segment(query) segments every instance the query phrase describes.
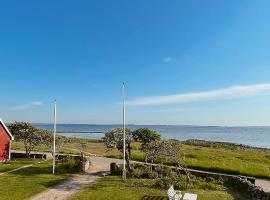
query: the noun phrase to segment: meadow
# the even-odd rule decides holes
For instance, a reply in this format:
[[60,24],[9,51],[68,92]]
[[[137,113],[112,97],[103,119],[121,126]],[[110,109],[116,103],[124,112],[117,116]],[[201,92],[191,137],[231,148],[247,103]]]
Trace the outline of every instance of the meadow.
[[[268,150],[246,148],[242,148],[232,145],[217,145],[213,146],[194,143],[195,144],[184,143],[182,149],[185,162],[188,168],[198,169],[216,172],[221,172],[231,174],[239,174],[261,178],[265,178],[270,179],[270,151]],[[86,154],[93,155],[120,158],[121,154],[117,150],[107,151],[102,141],[90,139],[74,139],[69,139],[71,141],[57,150],[62,153],[70,153],[77,154],[83,150]],[[140,161],[144,161],[144,154],[140,150],[140,143],[134,142],[132,145],[132,152],[131,159]],[[14,142],[12,148],[13,149],[23,150],[23,144],[19,142]],[[43,146],[39,146],[36,150],[41,151],[50,151]]]

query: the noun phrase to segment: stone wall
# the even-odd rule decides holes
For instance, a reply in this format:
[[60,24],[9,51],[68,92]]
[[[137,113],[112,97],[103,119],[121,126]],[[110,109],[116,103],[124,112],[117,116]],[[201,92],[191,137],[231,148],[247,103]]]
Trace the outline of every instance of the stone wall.
[[230,182],[240,189],[249,193],[253,200],[270,200],[270,193],[266,193],[261,187],[257,186],[256,186],[246,179],[247,178],[242,177],[238,176],[240,177],[233,177]]
[[[235,187],[244,192],[246,192],[251,196],[253,200],[270,200],[270,193],[266,193],[261,187],[255,185],[255,180],[257,180],[253,177],[240,176],[224,174],[220,173],[208,172],[198,170],[188,169],[189,173],[195,176],[204,178],[211,177],[217,179],[221,179],[225,181],[226,182],[230,183]],[[186,173],[183,171],[181,171],[181,173]]]
[[[44,159],[46,160],[48,159],[48,155],[47,154],[37,153],[31,153],[30,156],[30,158]],[[19,152],[11,152],[11,158],[27,158],[27,155],[25,153]]]
[[90,161],[90,157],[84,156],[82,156],[81,159],[81,170],[82,172],[86,172],[90,167],[91,163]]

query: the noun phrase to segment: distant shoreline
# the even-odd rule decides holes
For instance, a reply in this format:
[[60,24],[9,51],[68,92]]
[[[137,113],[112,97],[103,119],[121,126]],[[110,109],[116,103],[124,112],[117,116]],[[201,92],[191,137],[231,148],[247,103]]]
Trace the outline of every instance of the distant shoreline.
[[[153,126],[147,125],[127,125],[132,131],[141,128],[148,128],[157,131],[163,138],[168,139],[177,139],[183,141],[191,139],[196,139],[200,140],[225,142],[238,143],[255,147],[264,148],[270,148],[270,127],[229,127],[207,126],[176,126],[168,125],[170,126],[158,125]],[[57,124],[57,133],[58,133],[67,137],[85,138],[94,139],[101,139],[105,133],[114,128],[120,128],[120,125],[91,125]],[[51,123],[46,125],[36,125],[37,127],[45,129],[53,132],[53,127]]]
[[57,131],[57,133],[63,133],[68,134],[81,133],[85,134],[90,133],[88,134],[101,133],[105,133],[101,131],[80,131],[76,130],[78,131],[72,130],[70,131]]

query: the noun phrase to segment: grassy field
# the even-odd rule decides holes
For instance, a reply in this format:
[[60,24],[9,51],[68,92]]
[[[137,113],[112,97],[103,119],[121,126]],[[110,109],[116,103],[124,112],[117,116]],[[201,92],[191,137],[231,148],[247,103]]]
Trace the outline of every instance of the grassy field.
[[[266,151],[251,149],[242,149],[226,147],[227,146],[206,147],[194,145],[187,145],[183,145],[184,159],[187,166],[191,168],[197,169],[201,169],[210,171],[227,173],[232,174],[239,174],[270,179],[270,151]],[[102,142],[97,142],[89,141],[86,146],[85,151],[94,154],[111,157],[121,157],[121,154],[115,150],[107,153],[105,146]],[[140,144],[138,143],[133,143],[132,148],[132,154],[131,158],[135,160],[144,161],[144,154],[139,150]],[[71,150],[76,149],[80,149],[80,143],[73,142],[65,147]],[[65,149],[68,153],[68,149]]]
[[[270,151],[266,151],[253,149],[243,149],[233,148],[225,146],[219,146],[211,147],[205,146],[183,144],[184,160],[188,167],[196,169],[201,169],[210,171],[227,173],[234,174],[239,174],[270,179]],[[121,154],[115,150],[107,152],[105,147],[103,143],[95,140],[72,139],[70,143],[62,147],[59,151],[65,153],[79,153],[82,148],[81,142],[86,143],[84,151],[93,154],[103,156],[120,158]],[[139,150],[140,144],[138,143],[133,143],[132,148],[132,154],[131,158],[135,160],[144,161],[144,157],[143,153]],[[22,143],[14,142],[13,145],[13,149],[23,149]],[[37,151],[38,150],[43,151],[49,150],[43,147],[38,147]]]
[[[105,178],[104,178],[97,182],[97,184],[93,185],[86,189],[76,194],[72,199],[75,200],[83,200],[87,199],[92,200],[117,200],[121,199],[130,200],[139,200],[156,199],[163,200],[167,199],[166,192],[168,191],[157,189],[152,186],[153,182],[152,180],[140,179],[129,179],[125,182],[122,182],[120,178],[115,176],[110,176]],[[230,189],[225,189],[222,191],[198,190],[183,191],[182,194],[186,192],[194,193],[198,194],[198,199],[203,200],[211,200],[215,199],[224,200],[235,200],[233,199],[242,200],[249,200],[249,197],[245,196],[242,194],[237,192]]]
[[[60,174],[52,175],[51,170],[51,163],[41,163],[39,164],[34,164],[33,167],[26,168],[9,174],[4,174],[0,176],[0,184],[1,182],[0,192],[1,200],[19,200],[26,199],[46,189],[51,186],[55,185],[69,178],[71,176],[68,174]],[[31,161],[28,159],[24,161],[28,163]],[[3,166],[0,164],[0,168]]]
[[0,164],[0,172],[4,172],[12,170],[26,165],[38,163],[38,162],[42,160],[38,159],[23,159],[20,158],[13,160]]

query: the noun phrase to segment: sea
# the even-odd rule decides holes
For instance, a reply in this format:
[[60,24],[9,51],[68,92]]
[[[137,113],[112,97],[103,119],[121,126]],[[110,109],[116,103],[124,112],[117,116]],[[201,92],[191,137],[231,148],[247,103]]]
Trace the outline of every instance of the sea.
[[[253,146],[256,147],[270,148],[270,127],[253,126],[243,127],[236,127],[214,126],[204,126],[170,125],[128,125],[126,126],[132,130],[135,130],[139,128],[144,128],[144,127],[152,129],[158,132],[163,138],[168,139],[177,139],[182,141],[190,139],[195,139],[211,141],[229,142]],[[114,128],[121,127],[123,126],[119,125],[112,125],[78,124],[57,124],[57,132],[66,131],[71,133],[58,133],[67,137],[84,138],[97,139],[101,139],[106,132]],[[49,130],[53,130],[53,124],[35,124],[37,127]],[[92,133],[84,133],[87,131]]]

